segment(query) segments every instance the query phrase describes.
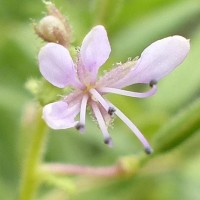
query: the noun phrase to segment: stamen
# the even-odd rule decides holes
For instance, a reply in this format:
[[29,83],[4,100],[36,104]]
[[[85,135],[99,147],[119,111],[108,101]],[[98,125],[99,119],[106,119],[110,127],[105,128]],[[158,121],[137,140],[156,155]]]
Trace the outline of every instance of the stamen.
[[108,145],[110,147],[114,146],[113,145],[112,140],[112,138],[108,137],[110,138],[106,138],[104,141],[104,143]]
[[116,108],[110,107],[109,106],[108,113],[110,116],[113,116],[116,110],[114,109]]
[[[152,149],[150,145],[146,139],[136,126],[117,108],[111,103],[109,101],[109,104],[108,104],[100,94],[94,89],[92,89],[92,92],[90,89],[91,94],[95,95],[94,96],[104,108],[104,109],[108,110],[110,107],[109,105],[110,105],[114,108],[115,108],[116,111],[115,112],[118,117],[132,130],[141,142],[143,145],[145,149],[145,151],[148,155],[149,154],[152,152]],[[98,107],[97,108],[98,110]],[[105,125],[105,122],[104,123]]]
[[98,102],[103,106],[106,111],[108,111],[110,107],[104,99],[96,90],[92,88],[92,89],[89,90],[89,92],[98,100],[96,101],[100,101]]
[[149,87],[154,87],[157,83],[157,81],[156,80],[152,80],[153,81],[150,81],[149,85],[151,86]]
[[84,131],[85,125],[79,122],[78,122],[75,127],[76,129],[82,133]]
[[86,110],[88,98],[88,96],[89,95],[85,94],[82,99],[81,103],[80,116],[80,120],[76,127],[78,131],[79,129],[82,133],[84,131],[85,123]]
[[153,151],[151,147],[150,148],[146,147],[148,148],[145,148],[145,153],[148,154],[152,154]]
[[[116,111],[115,112],[118,117],[134,132],[137,137],[141,142],[143,145],[145,149],[145,151],[148,155],[149,154],[152,152],[152,149],[150,145],[146,139],[136,126],[117,108],[111,103],[109,102],[107,103],[101,95],[95,90],[90,93],[95,94],[95,97],[104,108],[105,109],[107,110],[110,106],[108,105],[110,105],[114,108],[115,108]],[[97,106],[96,106],[99,112],[100,112]],[[101,115],[102,119],[103,120],[103,118]],[[104,123],[105,125],[105,122],[103,121]],[[106,130],[107,132],[107,129]]]
[[113,116],[114,112],[115,112],[115,108],[109,106],[108,104],[104,99],[95,89],[91,89],[90,92],[99,102],[104,108],[108,113],[109,115]]
[[112,147],[112,140],[107,130],[107,128],[105,122],[101,113],[97,105],[96,106],[96,102],[95,104],[93,101],[92,106],[93,111],[98,123],[101,130],[103,134],[104,138],[104,140],[105,144],[106,144],[110,147]]
[[128,91],[120,89],[114,88],[105,87],[99,88],[99,91],[105,93],[112,93],[126,96],[140,98],[145,98],[151,96],[157,92],[157,87],[155,83],[153,81],[150,86],[151,86],[151,89],[148,91],[143,93],[135,92]]
[[136,126],[124,115],[121,111],[112,104],[109,101],[109,104],[113,106],[116,110],[116,112],[115,112],[118,117],[130,128],[141,142],[144,145],[145,151],[148,155],[149,154],[152,152],[152,149],[150,145],[146,139]]

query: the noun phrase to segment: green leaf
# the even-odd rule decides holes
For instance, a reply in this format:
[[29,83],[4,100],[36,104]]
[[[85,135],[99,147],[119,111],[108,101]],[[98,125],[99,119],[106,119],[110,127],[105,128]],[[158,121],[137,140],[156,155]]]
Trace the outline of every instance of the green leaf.
[[200,99],[197,99],[197,100],[187,107],[182,111],[178,114],[174,116],[171,120],[156,133],[154,139],[153,137],[153,142],[152,146],[154,147],[155,151],[155,153],[162,153],[170,150],[176,147],[183,142],[193,135],[196,131],[200,129],[200,114],[199,116],[200,110]]
[[198,1],[178,1],[176,4],[167,6],[161,9],[152,12],[140,19],[136,21],[131,22],[125,27],[120,29],[113,34],[111,39],[111,43],[113,51],[112,50],[112,55],[120,61],[122,59],[126,59],[129,57],[134,57],[138,56],[147,45],[154,41],[167,36],[174,34],[180,34],[180,30],[187,26],[192,20],[196,19],[199,14],[200,10],[200,6]]

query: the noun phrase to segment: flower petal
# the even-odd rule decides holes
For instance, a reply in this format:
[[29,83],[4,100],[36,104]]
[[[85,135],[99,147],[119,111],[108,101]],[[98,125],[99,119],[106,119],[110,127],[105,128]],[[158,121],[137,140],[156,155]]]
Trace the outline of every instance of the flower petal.
[[107,35],[107,33],[104,27],[100,25],[98,25],[93,28],[86,36],[83,41],[82,44],[80,51],[80,64],[78,68],[84,68],[82,69],[77,69],[81,72],[79,73],[81,77],[82,79],[84,75],[80,74],[80,73],[85,73],[89,74],[90,78],[92,81],[96,80],[96,76],[98,72],[99,67],[105,63],[109,56],[111,51],[111,49]]
[[171,36],[173,37],[168,37],[157,41],[153,43],[145,49],[141,55],[140,59],[138,60],[136,65],[127,76],[118,85],[118,87],[127,87],[125,86],[131,85],[135,83],[148,83],[148,84],[152,81],[157,81],[159,80],[168,74],[172,71],[179,65],[183,62],[187,55],[190,49],[190,45],[189,40],[188,40],[181,36]]
[[76,81],[75,80],[76,76],[75,75],[75,71],[73,61],[67,49],[60,45],[55,43],[48,43],[40,50],[38,58],[39,58],[39,66],[41,74],[43,75],[45,79],[55,86],[62,88],[68,85],[74,85]]
[[116,83],[117,85],[121,80],[125,80],[123,79],[128,76],[133,67],[135,66],[137,62],[136,60],[132,60],[122,64],[123,63],[117,63],[114,67],[114,68],[107,72],[106,72],[104,76],[100,77],[96,84],[97,88],[104,87],[116,87]]
[[67,103],[63,101],[59,101],[57,102],[51,103],[47,105],[43,108],[43,119],[45,120],[49,127],[50,127],[53,129],[64,129],[73,127],[78,123],[74,119],[79,112],[80,112],[80,108],[79,104],[76,105],[72,107],[69,107]]

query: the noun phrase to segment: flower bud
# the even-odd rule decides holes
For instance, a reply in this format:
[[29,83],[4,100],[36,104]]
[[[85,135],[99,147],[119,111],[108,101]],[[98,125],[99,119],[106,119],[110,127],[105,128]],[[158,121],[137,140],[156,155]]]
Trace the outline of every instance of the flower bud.
[[66,47],[68,47],[70,43],[71,33],[71,29],[69,24],[67,21],[57,8],[53,4],[49,2],[45,2],[48,11],[48,15],[41,19],[38,25],[34,25],[34,28],[37,35],[45,41],[48,42],[52,42],[60,44]]

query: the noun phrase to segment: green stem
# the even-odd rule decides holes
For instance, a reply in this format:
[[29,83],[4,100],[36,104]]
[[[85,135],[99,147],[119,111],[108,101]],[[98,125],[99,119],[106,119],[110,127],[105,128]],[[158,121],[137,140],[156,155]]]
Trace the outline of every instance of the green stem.
[[147,160],[147,156],[145,155],[146,156],[140,155],[142,156],[126,156],[119,159],[117,163],[113,165],[109,166],[103,166],[99,167],[89,166],[77,165],[58,163],[47,163],[42,165],[41,167],[41,171],[43,171],[48,174],[55,175],[63,175],[61,176],[70,175],[79,175],[92,176],[108,178],[123,176],[131,176],[137,173],[141,166],[143,166],[146,160]]
[[33,199],[35,193],[39,182],[37,171],[38,170],[38,166],[42,158],[43,153],[43,149],[47,133],[47,128],[45,124],[41,118],[41,111],[39,110],[36,115],[35,123],[35,127],[33,130],[31,141],[29,147],[29,149],[25,163],[24,173],[22,178],[21,185],[21,189],[20,193],[19,200],[29,200]]

